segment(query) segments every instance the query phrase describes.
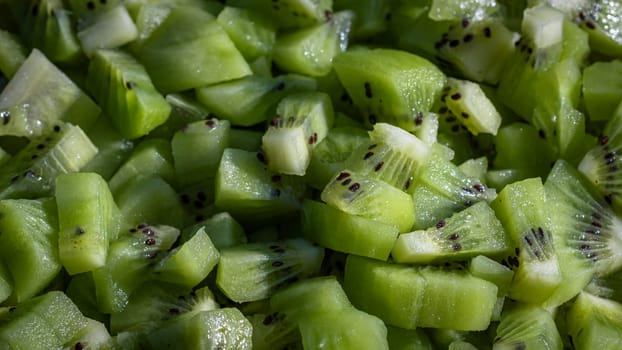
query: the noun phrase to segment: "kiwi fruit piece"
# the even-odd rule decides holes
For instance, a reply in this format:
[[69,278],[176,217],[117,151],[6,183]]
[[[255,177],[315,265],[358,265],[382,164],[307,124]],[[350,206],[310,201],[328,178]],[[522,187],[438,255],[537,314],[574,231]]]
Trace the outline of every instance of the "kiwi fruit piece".
[[582,291],[574,300],[570,307],[566,316],[567,329],[575,349],[615,349],[618,341],[622,335],[622,305],[618,302],[598,297]]
[[[315,275],[319,272],[324,255],[324,249],[314,245],[303,239],[296,238],[281,241],[249,243],[220,250],[220,259],[217,269],[216,283],[221,291],[230,299],[238,303],[265,299],[271,296],[278,290],[298,280]],[[255,285],[254,289],[248,289],[247,285]]]
[[562,349],[562,340],[552,315],[544,309],[531,305],[518,305],[515,308],[505,311],[496,330],[496,335],[493,342],[493,349],[497,350],[506,349],[528,349],[532,348],[541,349]]
[[492,209],[486,202],[479,202],[445,219],[441,219],[436,225],[424,230],[419,230],[399,235],[396,241],[391,254],[395,261],[399,263],[427,263],[451,260],[462,260],[473,257],[479,254],[485,254],[493,256],[503,254],[508,248],[506,234],[501,223]]

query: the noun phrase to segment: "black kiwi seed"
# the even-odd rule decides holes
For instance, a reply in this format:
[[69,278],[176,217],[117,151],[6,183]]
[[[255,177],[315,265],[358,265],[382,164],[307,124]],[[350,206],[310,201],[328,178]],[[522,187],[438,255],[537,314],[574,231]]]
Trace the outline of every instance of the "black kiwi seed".
[[453,48],[457,47],[460,43],[460,41],[455,39],[449,42],[449,46]]
[[258,160],[263,163],[265,164],[266,163],[266,159],[263,153],[262,152],[258,152],[257,155]]
[[452,248],[455,251],[460,251],[462,248],[461,244],[457,243],[453,245]]
[[374,114],[370,114],[368,117],[369,122],[373,125],[374,124],[376,124],[377,120],[375,115]]
[[341,183],[344,186],[346,186],[350,184],[352,180],[349,178],[345,180]]
[[375,154],[372,152],[368,152],[364,155],[363,159],[365,160],[373,156]]
[[197,194],[197,198],[201,201],[203,201],[203,202],[207,200],[207,196],[206,195],[203,191],[199,191]]
[[53,129],[55,132],[59,132],[61,131],[61,127],[59,125],[55,125],[53,128]]
[[142,230],[142,233],[147,236],[154,236],[155,234],[155,233],[152,229],[148,228],[146,228]]
[[407,190],[410,186],[413,179],[413,178],[411,175],[406,181],[404,185],[404,189]]
[[585,24],[587,28],[592,30],[595,29],[595,24],[593,22],[589,21],[588,21],[586,22],[585,23]]
[[338,175],[337,180],[339,181],[351,176],[352,175],[347,172],[342,172]]
[[436,228],[439,229],[445,226],[446,223],[445,220],[441,220],[436,224]]
[[374,171],[377,172],[383,167],[384,163],[382,160],[381,162],[377,163],[374,168]]
[[77,235],[81,235],[85,233],[85,230],[84,229],[80,227],[76,227],[74,230],[74,233]]
[[2,123],[3,125],[7,125],[10,121],[11,120],[11,116],[10,112],[6,111],[2,111],[1,113],[0,111],[0,118],[2,119]]
[[155,244],[156,242],[156,240],[152,238],[147,238],[149,239],[146,239],[144,243],[149,246],[151,246]]
[[137,225],[136,228],[139,229],[143,229],[148,227],[149,225],[146,223],[141,223]]
[[77,350],[83,350],[84,348],[81,342],[77,342],[74,346],[74,349]]
[[453,94],[449,97],[453,100],[458,100],[462,97],[460,93],[458,92],[457,92]]
[[216,122],[212,119],[208,119],[205,123],[209,128],[214,128],[216,126]]
[[469,114],[465,112],[462,112],[461,115],[463,118],[467,119],[469,118]]
[[459,238],[459,234],[457,233],[452,233],[449,237],[450,240],[454,241],[458,239]]
[[461,24],[463,28],[469,27],[468,26],[470,23],[469,19],[465,17],[465,18],[462,19]]
[[284,263],[281,261],[274,261],[271,265],[274,267],[279,267],[283,265]]
[[88,10],[94,10],[95,8],[95,3],[92,1],[88,1],[86,5]]
[[463,41],[466,43],[472,41],[474,37],[472,34],[467,34],[463,37]]
[[374,149],[376,146],[377,148],[377,144],[371,144],[368,148],[368,150]]
[[350,186],[349,186],[348,190],[352,192],[355,192],[359,190],[360,189],[360,185],[359,183],[355,183]]
[[328,19],[329,21],[333,19],[333,12],[329,10],[325,10],[324,13],[324,15],[327,21]]
[[603,136],[600,136],[598,142],[599,140],[600,145],[604,145],[608,143],[609,139],[609,137],[605,135],[601,135]]
[[491,31],[490,27],[485,27],[483,30],[485,37],[490,38],[491,36]]
[[183,194],[180,196],[181,202],[185,204],[189,204],[190,202],[190,198],[187,194]]
[[365,96],[368,98],[372,98],[373,96],[372,92],[371,85],[369,82],[365,82],[364,85],[365,92]]
[[267,315],[264,319],[262,323],[265,325],[268,325],[272,323],[274,318],[273,317],[272,315]]

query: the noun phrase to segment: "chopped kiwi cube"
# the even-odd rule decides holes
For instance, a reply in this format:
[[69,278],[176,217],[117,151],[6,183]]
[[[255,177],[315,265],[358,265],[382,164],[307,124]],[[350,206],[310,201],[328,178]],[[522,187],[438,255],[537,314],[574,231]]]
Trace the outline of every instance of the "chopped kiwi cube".
[[501,123],[501,116],[492,103],[478,84],[465,80],[461,80],[453,78],[448,78],[447,83],[449,90],[443,95],[447,106],[456,117],[472,134],[476,135],[480,133],[488,133],[496,135]]
[[0,128],[0,135],[8,135],[32,137],[41,135],[61,121],[77,124],[85,130],[95,122],[101,110],[99,106],[88,96],[64,73],[58,68],[39,50],[33,49],[0,95],[0,113],[2,121]]
[[12,78],[26,59],[27,55],[26,48],[18,36],[8,31],[0,29],[0,72],[8,79]]
[[110,314],[110,329],[115,335],[123,332],[138,332],[143,334],[158,328],[162,323],[176,318],[182,315],[196,314],[201,311],[207,311],[219,308],[210,290],[206,287],[198,288],[194,291],[190,288],[178,284],[158,281],[146,281],[130,296],[127,306],[121,311]]
[[251,126],[269,120],[274,114],[275,108],[282,98],[293,92],[315,90],[317,84],[313,79],[297,75],[285,75],[274,77],[264,77],[256,75],[252,75],[242,78],[202,87],[196,89],[197,100],[207,107],[211,112],[220,117],[229,120],[233,126]]
[[321,194],[321,199],[329,205],[346,213],[363,217],[382,223],[395,226],[401,232],[408,232],[412,228],[415,218],[413,214],[414,206],[412,196],[384,182],[362,174],[353,172],[348,169],[344,169],[334,175],[332,180],[327,184]]
[[414,129],[417,123],[417,115],[430,111],[434,100],[439,96],[446,79],[444,74],[433,64],[420,56],[402,51],[387,49],[363,49],[361,50],[350,50],[336,56],[333,61],[334,68],[341,82],[349,95],[368,123],[385,122],[399,126],[409,131]]
[[225,248],[241,244],[247,243],[247,238],[244,227],[227,212],[220,212],[191,226],[184,228],[181,233],[182,241],[188,241],[193,235],[197,233],[202,229],[206,232],[215,248],[219,250]]
[[220,209],[229,213],[242,222],[255,221],[255,223],[269,221],[277,217],[290,214],[298,210],[305,190],[303,178],[289,175],[282,175],[268,170],[264,162],[265,158],[262,152],[251,152],[227,147],[224,152],[216,176],[215,204]]
[[296,73],[311,76],[322,76],[328,74],[332,68],[333,59],[338,54],[346,50],[348,42],[347,40],[351,25],[353,14],[349,11],[343,11],[332,14],[331,20],[311,26],[279,34],[276,38],[272,54],[275,64],[285,70]]
[[[324,256],[324,249],[314,245],[302,238],[273,242],[249,243],[228,248],[222,249],[218,265],[216,281],[219,288],[230,299],[236,302],[243,302],[254,301],[269,298],[277,291],[298,280],[317,274]],[[249,284],[256,287],[248,289]]]
[[130,296],[141,284],[149,278],[154,265],[165,256],[165,252],[172,247],[179,235],[179,230],[171,226],[159,225],[150,225],[146,223],[141,223],[126,231],[121,233],[119,237],[110,243],[109,253],[105,265],[92,271],[96,292],[96,298],[98,307],[101,312],[110,313],[122,311],[128,303]]
[[[172,7],[162,23],[158,25],[142,43],[137,53],[137,57],[145,67],[155,86],[164,93],[176,92],[240,78],[250,75],[252,71],[243,57],[220,24],[212,15],[200,9],[186,6]],[[204,67],[218,67],[218,69],[208,69]]]
[[508,295],[515,300],[535,304],[541,303],[551,296],[555,289],[559,287],[563,279],[562,268],[563,262],[556,253],[556,244],[552,232],[553,228],[551,216],[547,210],[545,189],[540,178],[531,178],[509,184],[502,190],[492,204],[506,231],[511,242],[509,256],[503,259],[502,263],[511,268],[515,272],[509,290]]
[[414,135],[398,127],[387,123],[378,122],[369,133],[370,141],[358,147],[345,161],[345,166],[353,171],[364,174],[387,183],[405,192],[412,193],[414,186],[414,181],[421,167],[425,162],[430,153],[430,146]]
[[87,79],[87,86],[96,99],[102,106],[104,111],[112,120],[118,131],[125,137],[134,139],[145,135],[166,121],[172,108],[154,86],[150,77],[144,67],[131,55],[123,51],[107,49],[100,49],[95,52],[89,64]]
[[272,53],[273,48],[276,37],[276,30],[274,23],[251,10],[239,7],[225,6],[218,15],[217,20],[246,60],[250,62],[262,56],[268,55]]
[[12,308],[6,317],[0,318],[0,344],[8,348],[48,349],[55,348],[60,348],[88,325],[88,321],[73,302],[62,291],[52,291],[27,300]]
[[156,279],[175,283],[189,287],[194,287],[207,277],[219,260],[220,254],[211,241],[204,228],[197,232],[187,241],[170,251],[154,268],[154,273]]
[[13,285],[13,292],[7,301],[11,303],[18,303],[29,299],[38,294],[58,275],[62,268],[61,262],[58,256],[58,226],[56,205],[53,197],[35,200],[19,199],[0,201],[0,257],[10,274]]
[[[337,251],[359,255],[381,260],[387,260],[399,233],[397,227],[368,218],[347,213],[322,202],[305,199],[302,206],[302,232],[305,237],[326,247]],[[338,232],[334,230],[336,226],[340,228]]]
[[54,178],[58,175],[65,173],[77,172],[91,160],[99,152],[80,127],[70,124],[60,123],[40,136],[31,138],[26,146],[22,148],[12,157],[12,161],[0,170],[0,198],[38,198],[52,195],[54,191]]
[[46,0],[40,1],[23,1],[29,4],[29,9],[20,22],[23,36],[30,47],[36,48],[40,50],[52,61],[56,63],[74,65],[80,63],[83,56],[79,41],[78,40],[71,12],[67,9],[61,0]]
[[175,185],[176,183],[176,174],[174,166],[174,159],[172,153],[172,146],[170,141],[165,138],[155,138],[145,139],[138,143],[130,150],[131,152],[127,157],[113,173],[108,181],[111,192],[116,196],[120,193],[126,185],[140,177],[147,176],[158,175],[169,183]]
[[77,173],[61,174],[55,178],[55,196],[58,213],[59,237],[59,256],[65,270],[70,274],[75,274],[90,271],[105,265],[110,241],[116,238],[120,229],[121,215],[107,184],[103,178],[95,173]]
[[469,272],[474,276],[494,283],[498,288],[498,296],[505,296],[511,285],[514,273],[510,268],[484,255],[478,255],[470,260],[468,266]]
[[87,325],[79,331],[74,337],[64,344],[64,348],[77,349],[75,348],[90,349],[109,349],[113,348],[113,343],[112,338],[105,324],[93,319],[87,318]]
[[160,349],[229,349],[248,350],[252,349],[252,325],[237,308],[228,307],[220,309],[199,312],[195,314],[183,315],[165,323],[146,336],[148,347],[155,350]]
[[229,146],[230,132],[230,121],[211,118],[206,120],[198,121],[188,124],[174,134],[170,143],[174,164],[177,181],[180,185],[186,185],[195,184],[207,177],[214,178],[224,150]]
[[248,9],[260,14],[277,25],[279,29],[286,28],[299,28],[309,26],[329,20],[332,15],[332,0],[280,0],[276,1],[268,0],[233,0],[228,2],[233,6]]
[[496,335],[493,342],[493,349],[528,349],[532,348],[553,349],[562,349],[562,340],[552,315],[546,310],[533,305],[521,304],[510,310],[504,311],[499,324],[496,329]]
[[458,260],[473,257],[479,254],[500,255],[506,252],[508,248],[506,234],[501,223],[490,206],[485,202],[479,202],[449,217],[441,220],[435,225],[425,230],[418,230],[413,232],[400,234],[397,239],[391,253],[396,262],[403,263],[428,263],[436,261]]
[[316,145],[326,137],[334,121],[334,113],[332,103],[328,95],[320,92],[305,92],[292,94],[282,99],[277,106],[276,114],[262,138],[262,148],[267,160],[268,168],[278,173],[303,176],[310,162],[312,152]]
[[138,31],[124,4],[119,4],[104,11],[97,13],[89,24],[82,28],[77,33],[77,37],[85,54],[90,56],[98,49],[109,49],[121,47],[129,43],[138,37]]
[[614,301],[598,297],[582,291],[572,303],[566,316],[566,320],[569,334],[576,349],[615,349],[622,334],[622,304]]

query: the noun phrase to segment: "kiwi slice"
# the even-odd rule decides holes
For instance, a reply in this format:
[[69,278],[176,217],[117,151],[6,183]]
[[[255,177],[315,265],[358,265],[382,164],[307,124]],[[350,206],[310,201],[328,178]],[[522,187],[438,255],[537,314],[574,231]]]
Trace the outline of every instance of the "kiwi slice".
[[270,122],[269,126],[262,138],[262,148],[267,159],[268,168],[278,173],[301,176],[305,174],[310,161],[312,152],[316,145],[326,137],[334,121],[334,114],[331,99],[327,94],[319,92],[307,92],[303,93],[292,94],[282,99],[277,106],[276,115]]
[[562,340],[552,315],[547,311],[536,306],[528,305],[519,305],[512,309],[504,312],[500,322],[496,330],[496,335],[493,345],[493,349],[497,350],[510,349],[528,349],[532,348],[551,349],[562,349]]
[[560,266],[563,278],[562,284],[551,298],[561,303],[569,299],[581,290],[590,280],[593,275],[605,275],[620,268],[620,220],[605,203],[599,201],[593,197],[578,171],[564,160],[558,160],[555,164],[545,183],[547,205],[551,208],[552,229],[556,252],[560,261],[565,261]]
[[424,230],[419,230],[398,236],[391,254],[395,261],[401,263],[426,263],[451,260],[458,260],[472,257],[479,254],[500,255],[508,249],[505,232],[501,223],[490,206],[485,202],[479,202],[455,214],[450,217],[439,221],[436,225]]
[[347,92],[363,115],[365,121],[372,125],[378,122],[387,122],[409,131],[416,129],[418,118],[431,109],[435,97],[439,96],[445,81],[445,76],[437,67],[427,60],[419,56],[403,51],[388,49],[372,49],[370,50],[351,50],[336,56],[333,62],[333,66],[340,80]]
[[345,162],[345,166],[356,172],[381,180],[408,193],[412,193],[414,180],[420,168],[430,154],[430,146],[414,135],[388,123],[379,122],[374,125],[373,130],[369,132],[371,142],[363,145],[353,152]]
[[447,78],[447,86],[449,88],[441,97],[445,102],[448,108],[457,118],[472,134],[485,133],[496,135],[501,123],[501,116],[492,103],[478,84],[467,80],[463,80],[452,78]]
[[400,232],[406,232],[411,229],[414,221],[412,196],[382,181],[374,179],[368,176],[345,169],[334,176],[321,193],[321,197],[324,202],[347,213],[364,217],[383,223],[396,226]]
[[[275,242],[249,243],[220,250],[220,260],[218,264],[216,280],[218,286],[228,298],[236,302],[244,302],[260,300],[270,297],[278,290],[300,279],[314,275],[318,273],[324,256],[324,249],[314,245],[303,239],[298,238]],[[256,287],[251,289],[247,288],[248,284]]]
[[110,314],[110,329],[113,334],[117,334],[121,332],[139,332],[144,333],[155,329],[164,322],[186,314],[195,314],[201,311],[206,311],[220,308],[210,290],[206,286],[195,290],[172,283],[152,281],[147,281],[139,286],[129,299],[127,305],[122,311]]
[[622,305],[618,302],[598,297],[582,291],[576,298],[570,307],[566,315],[566,319],[569,335],[571,337],[572,343],[576,349],[615,349],[622,334]]
[[586,153],[578,166],[578,170],[592,183],[602,197],[601,198],[619,212],[622,208],[622,202],[620,198],[620,159],[619,155],[622,145],[620,145],[622,138],[621,130],[619,125],[622,117],[622,109],[617,108],[611,118],[607,123],[598,139],[597,144]]
[[[10,275],[13,285],[13,292],[7,302],[12,304],[25,301],[41,293],[48,284],[58,275],[62,268],[62,264],[58,256],[58,224],[56,204],[53,198],[32,200],[22,199],[0,201],[0,232],[0,258],[4,263]],[[40,262],[46,260],[46,265]]]
[[141,223],[126,231],[122,231],[117,239],[110,243],[110,248],[106,263],[103,267],[93,270],[92,274],[95,285],[97,302],[100,311],[107,313],[119,312],[123,310],[128,303],[130,295],[148,278],[154,264],[164,257],[164,252],[170,249],[179,235],[179,230],[173,227],[161,225],[150,225],[146,223]]
[[561,267],[562,263],[556,254],[555,243],[551,232],[552,228],[551,218],[548,214],[544,186],[540,178],[531,178],[506,185],[492,204],[501,219],[511,242],[511,254],[503,259],[502,263],[512,269],[514,273],[508,295],[513,299],[528,303],[537,304],[547,299],[562,282],[563,277]]

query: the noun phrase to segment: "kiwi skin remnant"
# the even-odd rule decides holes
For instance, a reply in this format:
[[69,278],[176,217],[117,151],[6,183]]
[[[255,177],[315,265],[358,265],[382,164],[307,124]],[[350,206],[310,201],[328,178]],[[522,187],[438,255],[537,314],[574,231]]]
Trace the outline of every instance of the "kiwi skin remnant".
[[0,349],[376,349],[618,349],[622,333],[622,24],[622,6],[615,0],[454,1],[328,0],[29,0],[0,0]]

